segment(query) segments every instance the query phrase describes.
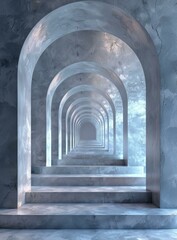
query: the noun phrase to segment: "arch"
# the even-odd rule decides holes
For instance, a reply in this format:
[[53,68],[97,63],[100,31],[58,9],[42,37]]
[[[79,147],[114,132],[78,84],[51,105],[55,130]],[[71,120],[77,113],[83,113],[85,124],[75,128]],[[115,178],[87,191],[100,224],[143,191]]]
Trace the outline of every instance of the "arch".
[[[79,149],[79,155],[81,154],[87,155],[91,150],[92,154],[96,154],[104,151],[105,148],[103,144],[103,140],[102,135],[100,139],[100,137],[93,141],[86,141],[78,139],[78,142],[76,138],[76,144],[74,147],[74,152],[75,150],[75,149]],[[98,117],[96,113],[90,112],[85,112],[84,114],[80,115],[77,119],[74,127],[76,132],[78,131],[79,133],[80,126],[84,120],[85,121],[87,122],[90,121],[93,125],[97,125],[97,127],[98,129],[100,124],[100,126],[102,125],[100,117]]]
[[66,67],[55,76],[51,82],[47,92],[46,109],[46,130],[47,128],[46,137],[46,154],[47,166],[50,166],[51,162],[51,110],[52,100],[56,90],[64,81],[70,77],[80,73],[95,73],[104,77],[112,82],[118,90],[120,94],[122,100],[123,112],[123,145],[123,153],[124,159],[128,159],[128,99],[125,87],[121,80],[112,70],[104,68],[104,67],[94,62],[79,62],[73,64]]
[[[36,140],[38,140],[40,135],[44,143],[45,140],[45,108],[43,106],[40,120],[38,122],[37,115],[39,104],[40,103],[45,107],[45,96],[52,77],[67,66],[76,62],[84,61],[95,62],[101,66],[107,67],[117,74],[122,79],[129,97],[128,98],[128,149],[129,155],[128,159],[130,165],[133,165],[145,163],[145,141],[146,119],[145,82],[143,69],[139,60],[133,51],[127,44],[120,39],[108,33],[88,30],[90,31],[82,31],[68,34],[60,39],[56,40],[52,45],[47,48],[40,58],[36,66],[33,78],[32,93],[32,97],[34,95],[32,102],[32,119],[36,120],[37,124],[32,124],[32,128],[34,132],[32,140],[34,148],[33,161],[34,165],[40,163],[40,157],[45,160],[45,144],[41,144],[41,147],[37,147]],[[92,86],[98,81],[105,81],[100,87],[111,94],[115,101],[116,110],[121,110],[121,103],[120,96],[116,92],[111,85],[105,88],[105,84],[109,85],[109,81],[100,75],[89,73],[82,73],[68,78],[69,86],[75,86],[79,82],[92,82]],[[56,92],[59,98],[67,88],[65,81]],[[52,105],[52,116],[56,115],[57,111],[55,103],[56,103],[56,96]],[[120,119],[117,115],[116,123],[123,125],[122,114]],[[38,91],[34,90],[42,84],[43,88],[42,94]],[[120,143],[123,144],[123,137],[120,141],[116,141],[118,148]],[[60,54],[56,54],[56,49],[60,50]],[[45,71],[46,74],[43,74],[40,69]],[[52,127],[58,127],[52,123]],[[44,68],[45,62],[48,65]],[[139,111],[139,109],[143,109],[145,111]],[[41,128],[39,127],[40,123],[42,124]],[[56,158],[56,150],[54,154]],[[44,160],[42,164],[46,164]],[[76,55],[78,51],[79,56]],[[38,106],[34,104],[37,102]],[[55,135],[55,142],[57,138]]]
[[[59,124],[58,129],[59,132],[58,137],[60,143],[61,143],[59,148],[58,151],[59,159],[63,158],[62,157],[62,130],[61,132],[62,126],[62,122],[61,124],[62,118],[62,113],[63,107],[68,98],[69,98],[74,94],[78,93],[80,91],[95,91],[99,93],[99,94],[104,96],[109,102],[111,106],[113,113],[113,119],[114,143],[114,150],[115,151],[116,142],[116,112],[115,107],[112,101],[112,100],[109,95],[105,94],[104,92],[99,89],[89,85],[85,85],[81,84],[83,85],[78,85],[78,86],[73,88],[65,94],[65,95],[62,99],[60,103],[58,114],[58,119]],[[50,159],[51,161],[51,157],[50,155]]]
[[[75,137],[77,136],[79,140],[80,140],[78,136],[79,135],[79,130],[81,125],[83,121],[87,121],[88,123],[88,121],[94,125],[96,125],[97,128],[101,128],[102,130],[103,131],[104,131],[104,125],[105,125],[101,117],[99,116],[98,115],[96,111],[95,112],[86,110],[86,111],[81,114],[81,115],[76,118],[74,125],[74,138],[76,139]],[[99,143],[99,148],[103,148],[104,146],[103,138],[101,138],[97,136],[97,140],[96,138],[95,140],[99,141],[100,145]],[[104,133],[102,133],[102,137]],[[78,134],[76,134],[77,132]],[[84,147],[83,145],[82,147]]]
[[[70,128],[68,126],[68,120],[72,114],[73,110],[74,112],[74,107],[75,107],[81,103],[88,102],[90,102],[90,98],[86,97],[81,97],[83,98],[76,99],[70,106],[67,110],[66,115],[66,154],[68,153],[68,149],[70,152],[70,141],[68,141],[69,137],[67,136],[70,136]],[[94,101],[92,98],[91,103],[91,104],[93,103],[99,105],[101,109],[103,109],[104,112],[106,116],[108,124],[107,128],[107,132],[109,133],[109,118],[107,110],[104,106],[103,104],[102,104],[98,101],[94,99]],[[109,134],[108,133],[106,137],[105,139],[107,147],[109,144]]]
[[[111,107],[113,107],[108,98],[107,100],[105,97],[105,99],[111,109],[112,116],[113,114],[114,116],[113,108]],[[73,115],[72,113],[71,119],[72,121]],[[112,130],[111,128],[109,132],[112,132]],[[70,139],[71,144],[72,143],[72,139]],[[107,119],[109,119],[108,115],[107,114]],[[98,93],[98,97],[100,95],[101,96],[98,92],[97,95]],[[70,130],[71,128],[71,123],[70,125]],[[102,96],[103,98],[104,100],[104,96]],[[78,100],[79,100],[79,99],[78,98]],[[109,120],[109,122],[110,122],[110,121]],[[113,134],[112,135],[113,137]],[[70,136],[71,136],[71,135],[70,134]]]
[[[90,107],[86,105],[81,105],[83,106],[78,107],[73,113],[71,120],[71,124],[73,125],[80,117],[81,114],[81,118],[82,116],[82,115],[87,113],[87,115],[89,110],[92,115],[93,115],[93,114],[98,117],[99,121],[99,123],[101,123],[103,127],[104,131],[105,134],[105,120],[103,114],[95,107]],[[79,113],[80,115],[78,115]],[[100,126],[101,128],[101,125]]]
[[68,33],[80,30],[89,30],[104,31],[112,34],[118,37],[128,44],[132,48],[139,58],[144,70],[146,81],[147,99],[147,149],[146,156],[147,164],[146,168],[148,173],[147,184],[148,189],[152,191],[154,203],[159,204],[159,199],[160,185],[159,181],[160,175],[157,171],[160,160],[160,141],[159,132],[160,106],[160,78],[158,60],[155,48],[151,39],[146,31],[136,20],[121,9],[111,5],[100,2],[87,1],[73,3],[57,9],[46,16],[40,21],[35,26],[28,36],[23,46],[20,56],[18,68],[18,155],[18,202],[20,206],[24,201],[24,194],[26,190],[30,190],[31,162],[31,87],[32,75],[36,64],[43,51],[55,40]]
[[[97,110],[96,106],[91,107],[86,105],[87,104],[83,104],[80,106],[74,111],[73,112],[70,119],[70,124],[71,126],[73,122],[77,116],[78,111],[85,111],[89,109],[91,110],[92,108],[95,112],[96,109],[100,115],[101,116],[103,121],[102,123],[106,121],[106,122],[107,124],[105,124],[108,125],[108,120],[107,117],[105,121],[105,119],[103,115],[100,110]],[[108,132],[108,128],[107,126],[107,130]],[[105,125],[104,127],[106,129]]]

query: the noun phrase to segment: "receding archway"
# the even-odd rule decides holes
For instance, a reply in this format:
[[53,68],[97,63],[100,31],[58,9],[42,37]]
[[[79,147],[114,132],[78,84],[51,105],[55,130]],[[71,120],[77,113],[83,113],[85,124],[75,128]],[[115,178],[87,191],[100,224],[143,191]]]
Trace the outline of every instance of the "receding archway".
[[[102,147],[106,148],[105,147],[105,125],[109,124],[104,120],[106,120],[100,111],[95,107],[96,108],[91,108],[86,105],[82,105],[79,110],[78,108],[76,113],[75,111],[75,116],[73,120],[74,133],[75,132],[76,134],[76,128],[79,136],[80,136],[80,124],[82,123],[83,119],[87,120],[88,123],[88,121],[94,125],[94,127],[96,122],[98,123],[95,130],[95,133],[97,133],[97,140],[99,137],[100,143],[102,143]],[[93,119],[94,117],[95,121],[93,121]],[[100,138],[102,136],[103,138],[104,139]],[[100,140],[102,139],[102,141]]]
[[[67,100],[73,96],[73,95],[78,93],[79,91],[90,92],[96,92],[103,96],[109,103],[111,107],[113,114],[113,142],[112,140],[113,146],[113,152],[115,155],[116,147],[116,110],[113,102],[110,96],[105,93],[101,90],[100,89],[90,85],[78,85],[78,86],[71,89],[65,94],[60,103],[58,114],[58,121],[59,125],[58,130],[58,138],[60,143],[62,143],[62,116],[63,108]],[[62,148],[63,150],[62,144],[59,144],[58,147],[58,158],[61,159],[63,155]]]
[[[24,192],[30,189],[31,161],[31,106],[31,84],[33,71],[37,61],[44,50],[54,41],[58,38],[70,32],[81,30],[95,30],[108,32],[120,38],[128,44],[134,51],[140,60],[144,70],[146,80],[147,98],[147,152],[146,156],[147,164],[147,188],[153,192],[153,201],[158,205],[160,204],[159,199],[160,188],[159,177],[159,161],[160,157],[159,148],[160,143],[159,136],[160,95],[160,83],[158,62],[155,49],[152,41],[145,30],[140,25],[137,21],[120,9],[110,5],[98,2],[86,1],[67,5],[54,11],[41,20],[34,28],[25,42],[20,57],[18,69],[18,122],[18,134],[19,138],[18,145],[18,193],[19,191],[18,202],[20,206],[24,201]],[[72,20],[67,17],[72,15]]]
[[[85,30],[68,34],[57,40],[47,48],[40,58],[34,70],[32,85],[32,166],[45,165],[45,161],[46,157],[45,152],[46,148],[45,143],[46,117],[48,110],[46,106],[46,93],[51,82],[57,73],[62,73],[66,66],[69,74],[69,67],[76,63],[80,69],[81,67],[80,63],[84,62],[97,64],[108,70],[109,69],[119,77],[125,86],[128,96],[128,154],[128,163],[133,165],[145,165],[146,120],[146,92],[144,75],[141,64],[139,60],[131,48],[119,38],[108,33],[89,30]],[[69,85],[65,81],[57,88],[52,107],[52,128],[57,128],[54,118],[56,119],[57,111],[57,102],[59,103],[60,96],[70,88],[86,81],[93,85],[96,81],[101,83],[100,87],[105,91],[109,91],[109,94],[113,95],[114,99],[118,98],[119,99],[116,103],[116,111],[121,112],[122,108],[121,100],[118,93],[112,91],[112,87],[107,85],[105,89],[104,77],[88,71],[88,73],[80,73],[69,77]],[[124,138],[116,140],[117,148],[118,150],[123,143],[123,139]],[[119,116],[116,121],[116,124],[123,126],[123,122],[126,123]],[[58,140],[54,130],[51,135],[55,135],[52,141],[52,146]],[[57,151],[53,149],[54,157],[57,160]],[[119,152],[117,157],[122,159],[123,155]],[[42,91],[37,91],[37,89],[42,89]],[[40,107],[40,116],[38,110]],[[118,132],[117,136],[121,136]],[[55,97],[58,96],[58,101]]]
[[[68,153],[71,149],[72,136],[70,136],[70,132],[71,132],[70,126],[72,118],[71,117],[74,113],[75,109],[80,106],[80,103],[87,103],[92,105],[93,103],[94,107],[96,104],[100,110],[101,109],[103,114],[105,115],[105,118],[107,122],[105,132],[106,132],[105,141],[105,145],[108,150],[109,142],[109,130],[110,124],[108,112],[108,106],[107,108],[97,100],[91,100],[91,102],[89,97],[81,97],[83,98],[76,99],[70,106],[67,110],[66,115],[66,154],[68,154]],[[69,122],[69,118],[70,120],[70,125]]]
[[[71,76],[76,75],[79,73],[93,73],[104,76],[107,80],[108,78],[118,90],[120,94],[122,102],[123,112],[123,155],[124,159],[127,159],[128,155],[128,103],[128,99],[126,90],[121,80],[114,72],[109,69],[105,68],[94,62],[79,62],[74,64],[73,64],[65,68],[56,75],[53,79],[50,84],[47,92],[46,105],[46,158],[47,166],[50,166],[52,161],[51,154],[51,140],[52,142],[51,135],[51,112],[52,100],[56,90],[59,86]],[[62,155],[60,153],[59,155],[59,159],[60,159]],[[114,122],[116,123],[116,119]],[[61,138],[60,136],[60,140],[61,142]]]
[[96,140],[96,128],[92,123],[88,122],[83,122],[80,127],[79,132],[80,136],[80,140]]

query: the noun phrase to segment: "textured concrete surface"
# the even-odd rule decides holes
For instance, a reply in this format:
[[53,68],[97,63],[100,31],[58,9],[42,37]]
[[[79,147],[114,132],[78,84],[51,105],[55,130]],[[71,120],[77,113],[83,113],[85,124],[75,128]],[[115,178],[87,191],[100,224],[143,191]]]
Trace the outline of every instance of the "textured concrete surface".
[[46,174],[42,175],[38,174],[32,174],[32,179],[31,181],[33,186],[145,186],[146,182],[146,176],[143,174],[118,174],[120,175],[110,174],[82,174],[76,175],[78,174],[62,174],[58,175],[50,174],[52,175]]
[[34,167],[31,171],[35,174],[78,174],[143,174],[144,172],[144,167],[136,166],[138,167],[130,166],[94,166],[72,165],[59,165],[61,166],[43,167]]
[[84,240],[115,240],[119,239],[124,240],[165,240],[169,239],[172,240],[177,239],[177,230],[41,230],[10,230],[6,229],[8,230],[0,230],[0,237],[4,240],[12,240],[10,239],[19,240],[24,240],[22,239],[31,240]]
[[78,192],[76,191],[85,192],[122,192],[144,192],[146,191],[146,187],[144,186],[117,186],[119,187],[113,186],[101,186],[103,187],[95,186],[81,186],[83,187],[75,186],[70,187],[72,186],[65,187],[67,186],[62,187],[48,186],[50,187],[44,186],[45,187],[37,186],[32,186],[32,188],[31,190],[35,192],[59,192]]
[[17,210],[15,209],[11,210],[9,209],[0,210],[0,224],[1,228],[18,228],[39,229],[39,228],[46,229],[57,229],[88,229],[177,229],[177,209],[161,209],[157,208],[153,205],[149,204],[97,204],[91,203],[93,204],[27,204]]
[[[43,1],[32,1],[28,0],[22,1],[16,1],[10,0],[8,1],[1,1],[0,14],[1,23],[0,28],[1,37],[0,40],[0,62],[1,68],[0,75],[1,79],[0,86],[0,102],[1,106],[0,123],[1,126],[0,131],[0,157],[1,163],[0,186],[1,190],[0,203],[1,207],[16,207],[17,185],[17,129],[16,125],[17,119],[17,65],[21,47],[28,33],[37,22],[49,12],[63,5],[74,1],[64,1],[55,0],[51,2]],[[161,164],[161,174],[160,172],[161,181],[161,195],[156,198],[160,198],[161,206],[168,207],[177,207],[176,174],[177,165],[176,156],[177,156],[176,139],[177,124],[176,119],[177,109],[176,60],[177,45],[174,43],[177,36],[176,27],[177,17],[176,13],[177,5],[177,0],[158,1],[152,0],[144,1],[134,0],[130,2],[129,0],[116,0],[111,1],[107,0],[102,2],[110,3],[122,8],[138,20],[147,30],[154,42],[158,53],[160,63],[161,75],[161,136],[160,134],[161,146],[160,150],[161,158],[161,163],[152,163],[148,170],[149,174],[154,168],[154,177]],[[159,191],[158,186],[158,179],[156,185],[150,181],[148,181],[155,193]],[[28,161],[26,158],[23,162]],[[148,67],[150,70],[150,63]]]
[[110,158],[99,159],[99,157],[94,156],[93,158],[89,159],[84,159],[78,158],[72,159],[67,157],[66,159],[60,160],[55,160],[55,164],[59,165],[57,166],[64,165],[71,165],[78,166],[76,165],[91,166],[89,165],[94,166],[126,166],[126,161],[124,160],[119,160],[111,158],[109,159]]
[[[30,96],[31,88],[32,76],[37,62],[47,47],[48,47],[58,39],[70,33],[87,30],[93,30],[105,32],[108,32],[120,38],[128,44],[137,55],[142,65],[146,79],[146,83],[147,93],[146,97],[147,103],[147,127],[147,163],[148,167],[151,167],[151,171],[155,171],[156,175],[158,173],[157,169],[152,168],[154,163],[158,163],[159,159],[159,114],[159,73],[158,62],[153,43],[147,33],[136,20],[132,18],[120,9],[113,6],[104,4],[100,2],[81,1],[83,2],[70,4],[55,10],[40,21],[33,29],[24,45],[20,56],[18,72],[18,104],[19,102],[18,114],[19,126],[18,130],[19,135],[18,156],[20,164],[19,170],[20,174],[19,179],[26,179],[25,183],[27,188],[30,182],[29,167],[31,155],[30,151],[31,147],[31,94]],[[152,185],[156,185],[157,189],[160,186],[154,181],[159,178],[152,174],[147,176],[150,178],[148,186],[154,193],[158,192],[153,190]],[[65,95],[66,98],[72,94],[74,90],[73,88],[70,93]],[[24,157],[26,160],[26,165],[22,164]],[[151,179],[153,184],[149,183]],[[91,11],[94,7],[95,11]],[[151,68],[149,68],[149,64],[151,64]],[[46,148],[50,148],[50,144]],[[27,175],[24,171],[28,171]],[[20,193],[23,193],[20,188]],[[72,20],[70,17],[67,16],[72,16]],[[132,34],[133,32],[137,34]]]
[[36,187],[32,186],[31,192],[26,192],[26,203],[152,203],[152,196],[151,192],[146,191],[146,189],[142,187],[112,187],[114,186],[108,187],[88,187],[90,186],[82,187],[45,187]]

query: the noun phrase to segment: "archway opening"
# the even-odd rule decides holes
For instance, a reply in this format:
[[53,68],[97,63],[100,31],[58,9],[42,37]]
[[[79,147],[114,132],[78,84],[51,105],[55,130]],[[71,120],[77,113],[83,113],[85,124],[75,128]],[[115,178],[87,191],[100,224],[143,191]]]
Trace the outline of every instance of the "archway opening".
[[96,129],[94,125],[92,123],[88,122],[85,122],[81,124],[79,131],[80,140],[82,141],[82,140],[86,141],[90,141],[94,140],[93,141],[97,139],[96,137],[97,133],[96,135]]
[[[117,51],[117,45],[112,44],[107,38],[110,34],[120,39],[130,47],[140,61],[143,69],[146,82],[146,117],[147,121],[146,128],[146,158],[147,180],[147,188],[153,192],[153,197],[154,203],[159,204],[158,194],[160,190],[159,181],[159,177],[156,165],[159,164],[159,84],[159,76],[158,61],[156,55],[154,46],[150,38],[145,30],[140,25],[137,21],[120,9],[108,4],[97,2],[85,1],[67,5],[52,12],[41,20],[34,28],[26,40],[21,53],[18,68],[18,127],[19,131],[18,154],[19,173],[18,177],[19,205],[24,202],[24,194],[26,190],[30,189],[31,161],[31,87],[34,70],[36,65],[42,54],[52,43],[68,34],[77,33],[80,31],[95,31],[103,33],[105,37],[103,42],[105,48],[111,52],[115,46]],[[123,137],[124,155],[129,164],[128,147],[128,141],[126,133],[127,129],[126,124],[123,127]],[[123,79],[126,75],[120,65],[116,74]],[[111,69],[106,63],[99,62],[100,67]],[[123,115],[123,123],[127,122],[126,110]],[[114,131],[117,128],[115,119],[111,127]],[[98,63],[97,59],[101,59],[101,55],[96,54],[94,61]],[[78,62],[79,50],[76,48],[76,62]],[[100,71],[104,77],[106,75],[103,69]],[[113,152],[116,153],[116,143],[113,148]],[[114,137],[111,139],[116,139],[116,133],[113,131]],[[46,139],[40,143],[45,146]],[[132,119],[139,123],[134,115]],[[136,93],[138,90],[138,86],[134,88]],[[112,91],[108,94],[115,95]],[[134,125],[132,131],[136,130]],[[130,103],[134,104],[135,99]],[[121,105],[125,104],[124,99]],[[59,76],[62,77],[61,70]],[[95,11],[91,11],[94,7]],[[71,20],[68,16],[72,16]],[[45,111],[45,103],[44,105],[44,113]],[[126,109],[124,105],[123,111]],[[151,68],[148,67],[151,63]],[[73,75],[76,75],[77,70]],[[45,136],[45,129],[43,129],[44,133]],[[155,176],[152,172],[155,171]],[[98,67],[96,71],[98,74]],[[88,62],[90,60],[86,58]],[[106,77],[109,78],[108,74]],[[115,104],[113,104],[115,109]]]

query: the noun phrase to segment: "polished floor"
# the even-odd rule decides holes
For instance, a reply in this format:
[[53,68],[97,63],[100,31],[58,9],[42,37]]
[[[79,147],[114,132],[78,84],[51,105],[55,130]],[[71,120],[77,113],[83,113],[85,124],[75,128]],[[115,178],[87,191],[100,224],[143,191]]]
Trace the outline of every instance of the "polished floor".
[[170,240],[177,239],[177,230],[0,230],[0,240],[161,240]]

